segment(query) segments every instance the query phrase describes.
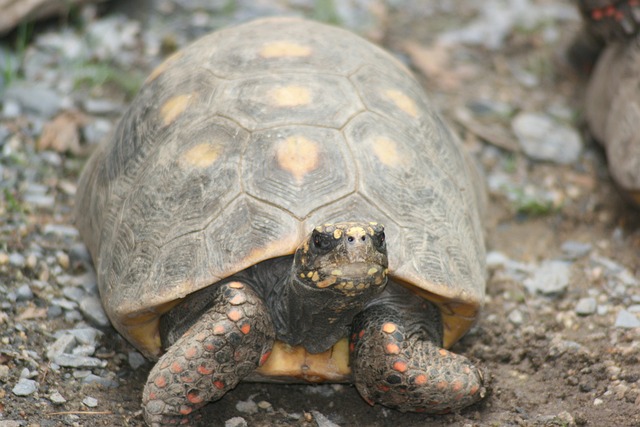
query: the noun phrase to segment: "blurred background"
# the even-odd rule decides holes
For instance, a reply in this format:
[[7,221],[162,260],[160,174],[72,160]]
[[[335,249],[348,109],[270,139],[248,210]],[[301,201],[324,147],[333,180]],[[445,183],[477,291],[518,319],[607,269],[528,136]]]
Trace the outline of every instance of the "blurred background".
[[204,411],[212,426],[401,426],[424,425],[497,426],[640,425],[640,218],[612,185],[603,151],[589,136],[582,119],[587,72],[568,66],[565,50],[582,25],[574,4],[567,0],[209,0],[77,0],[0,0],[0,426],[141,426],[140,395],[151,365],[112,329],[101,308],[89,256],[73,225],[72,213],[78,175],[89,154],[110,132],[148,73],[168,55],[203,34],[222,27],[269,15],[300,15],[350,29],[387,49],[411,69],[437,106],[484,168],[491,204],[488,231],[489,279],[485,310],[478,324],[454,349],[485,365],[492,376],[489,399],[458,414],[423,416],[368,406],[350,385],[311,386],[244,384]]

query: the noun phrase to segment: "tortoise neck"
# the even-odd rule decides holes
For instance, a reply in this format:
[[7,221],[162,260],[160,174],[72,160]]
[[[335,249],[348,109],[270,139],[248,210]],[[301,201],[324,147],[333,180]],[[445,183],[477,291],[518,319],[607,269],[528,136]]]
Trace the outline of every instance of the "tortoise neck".
[[277,339],[293,346],[298,345],[302,346],[311,353],[319,353],[327,350],[341,338],[347,336],[353,319],[363,308],[367,303],[381,292],[385,286],[376,286],[352,296],[347,295],[343,292],[332,288],[325,289],[311,288],[298,279],[294,268],[291,274],[277,283],[266,297],[267,303],[272,316],[276,332]]

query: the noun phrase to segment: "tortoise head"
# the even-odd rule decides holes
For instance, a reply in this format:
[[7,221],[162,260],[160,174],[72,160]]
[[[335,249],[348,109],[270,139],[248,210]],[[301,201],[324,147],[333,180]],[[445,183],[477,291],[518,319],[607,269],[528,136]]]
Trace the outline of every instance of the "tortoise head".
[[297,281],[311,288],[320,289],[328,288],[350,296],[373,293],[378,294],[387,283],[388,261],[384,229],[382,225],[375,223],[341,222],[316,227],[309,236],[300,246],[295,253],[294,268]]

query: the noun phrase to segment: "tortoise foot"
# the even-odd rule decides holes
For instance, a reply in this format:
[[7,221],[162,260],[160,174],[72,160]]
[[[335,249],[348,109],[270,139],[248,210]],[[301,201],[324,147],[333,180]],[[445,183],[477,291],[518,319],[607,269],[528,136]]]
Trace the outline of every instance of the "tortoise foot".
[[150,426],[181,425],[192,425],[197,419],[196,411],[208,402],[218,400],[228,391],[236,386],[239,381],[255,370],[266,357],[273,344],[274,336],[272,324],[263,302],[249,287],[239,282],[231,282],[218,286],[211,308],[202,316],[171,346],[152,369],[143,392],[144,418]]
[[640,0],[579,0],[578,5],[583,16],[591,33],[606,40],[617,39],[624,39],[634,36],[640,28]]
[[[351,338],[351,358],[356,386],[363,398],[372,405],[376,403],[406,412],[444,413],[461,409],[482,399],[486,393],[483,373],[466,358],[443,349],[428,337],[428,333],[420,330],[421,319],[409,319],[402,311],[388,307],[378,306],[364,312],[355,320]],[[419,316],[417,311],[412,314]]]

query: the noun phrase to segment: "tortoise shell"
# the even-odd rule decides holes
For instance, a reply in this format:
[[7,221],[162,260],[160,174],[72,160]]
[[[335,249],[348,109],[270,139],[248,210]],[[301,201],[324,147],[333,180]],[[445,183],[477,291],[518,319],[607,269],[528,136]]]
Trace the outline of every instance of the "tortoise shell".
[[316,225],[345,220],[373,221],[384,224],[387,232],[391,278],[441,305],[445,322],[445,345],[451,345],[471,326],[483,301],[485,286],[485,250],[480,212],[485,198],[480,178],[464,151],[409,71],[385,51],[342,29],[293,18],[268,18],[212,33],[171,56],[150,75],[110,139],[96,151],[85,167],[78,189],[77,224],[94,260],[101,299],[114,326],[146,355],[154,358],[162,351],[158,330],[159,317],[189,294],[265,260],[290,254]]
[[640,79],[639,75],[640,65],[640,47],[636,39],[627,42],[619,41],[609,43],[599,56],[587,87],[585,102],[585,114],[591,133],[605,148],[610,173],[614,181],[627,197],[636,207],[640,207],[640,137],[637,131],[637,127],[640,120]]

